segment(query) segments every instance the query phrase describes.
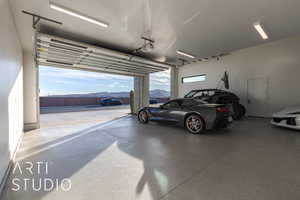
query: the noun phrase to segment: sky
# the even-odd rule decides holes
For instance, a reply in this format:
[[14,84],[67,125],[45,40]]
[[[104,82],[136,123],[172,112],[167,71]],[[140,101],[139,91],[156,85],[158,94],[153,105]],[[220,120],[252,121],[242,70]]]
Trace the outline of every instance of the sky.
[[[92,72],[75,70],[56,68],[52,67],[40,66],[39,70],[40,92],[40,96],[54,95],[73,94],[79,94],[99,92],[118,92],[129,91],[133,89],[133,78],[128,76],[114,75],[109,74]],[[160,72],[150,74],[150,90],[159,89],[170,91],[170,70],[166,71]]]

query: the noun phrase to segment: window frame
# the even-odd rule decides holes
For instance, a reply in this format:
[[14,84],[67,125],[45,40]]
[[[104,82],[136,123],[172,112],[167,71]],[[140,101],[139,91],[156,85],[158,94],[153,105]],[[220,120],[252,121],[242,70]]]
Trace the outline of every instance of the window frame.
[[[206,81],[206,76],[208,75],[204,74],[200,74],[198,75],[186,76],[181,78],[181,80],[182,84],[187,83],[192,83]],[[195,77],[204,77],[204,80],[193,81],[189,82],[184,82],[184,79],[189,78],[194,78]]]

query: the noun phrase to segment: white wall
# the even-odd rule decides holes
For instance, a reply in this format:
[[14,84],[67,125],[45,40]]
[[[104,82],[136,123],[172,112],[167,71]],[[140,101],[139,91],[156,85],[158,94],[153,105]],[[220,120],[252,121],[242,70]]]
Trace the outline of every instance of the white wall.
[[2,179],[13,154],[16,148],[17,143],[23,132],[23,85],[22,62],[22,51],[15,26],[13,20],[8,2],[8,0],[0,0],[0,76],[0,126],[0,183]]
[[[266,77],[269,81],[267,109],[265,116],[270,116],[274,111],[278,111],[284,107],[289,106],[300,105],[300,94],[299,90],[300,82],[300,37],[292,37],[294,38],[289,38],[233,52],[231,55],[223,57],[220,61],[214,60],[206,62],[200,62],[191,64],[184,66],[179,69],[179,96],[183,96],[192,89],[211,88],[215,88],[218,82],[226,69],[229,73],[230,89],[238,94],[241,98],[243,104],[246,105],[247,91],[247,80],[253,78]],[[200,74],[207,74],[207,81],[181,84],[181,77],[192,75],[197,75]]]
[[33,54],[30,52],[25,52],[23,53],[24,75],[23,77],[24,81],[24,122],[25,128],[24,126],[25,131],[33,129],[39,128],[38,116],[39,110],[37,105],[39,101],[38,100],[38,71],[36,66],[35,65]]

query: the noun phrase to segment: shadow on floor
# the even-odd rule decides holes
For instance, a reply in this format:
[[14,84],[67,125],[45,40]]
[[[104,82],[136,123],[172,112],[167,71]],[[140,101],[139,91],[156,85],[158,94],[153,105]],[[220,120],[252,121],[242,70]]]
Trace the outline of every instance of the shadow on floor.
[[[197,135],[189,134],[184,128],[168,125],[153,123],[142,125],[137,122],[134,117],[126,117],[109,122],[96,125],[62,137],[44,144],[30,148],[18,155],[20,166],[24,169],[28,163],[49,162],[49,169],[47,174],[45,171],[38,173],[36,168],[33,169],[34,173],[30,173],[28,170],[23,170],[23,173],[17,172],[11,174],[4,192],[3,200],[32,200],[49,199],[58,199],[56,192],[42,190],[36,193],[30,186],[26,191],[22,190],[15,192],[10,190],[16,186],[11,182],[16,178],[22,179],[27,178],[36,180],[48,178],[60,182],[66,178],[75,177],[80,172],[80,184],[88,185],[91,181],[93,185],[89,188],[91,193],[98,190],[97,199],[107,194],[101,193],[101,189],[100,184],[94,179],[102,179],[96,175],[82,172],[82,169],[89,165],[96,160],[104,160],[100,155],[109,150],[113,150],[117,152],[116,154],[108,154],[107,160],[111,156],[112,166],[103,166],[91,165],[96,170],[108,170],[110,174],[108,178],[109,184],[107,190],[111,189],[110,195],[114,195],[114,191],[120,188],[113,190],[113,186],[123,180],[125,184],[127,180],[129,185],[133,184],[133,189],[128,186],[128,190],[123,194],[132,192],[136,196],[123,196],[123,199],[146,199],[148,194],[148,199],[159,199],[163,197],[170,191],[190,179],[197,173],[231,152],[237,151],[245,145],[264,145],[264,140],[269,141],[269,137],[260,137],[260,140],[253,140],[253,137],[261,134],[245,129],[244,125],[250,126],[254,125],[263,130],[270,127],[266,126],[267,122],[257,123],[253,123],[254,120],[250,121],[243,120],[239,122],[239,126],[234,125],[230,129],[210,131],[203,135]],[[90,191],[80,191],[80,185],[79,190],[71,191],[63,196],[64,198],[77,199],[96,199],[96,196],[91,197],[81,195]],[[123,174],[122,177],[114,177],[114,174],[123,170],[128,174]],[[284,140],[289,137],[284,133],[278,132],[279,136]],[[125,168],[113,168],[123,162]],[[136,179],[132,178],[122,180],[125,177],[136,177],[136,175],[141,175]],[[269,142],[281,142],[281,139]],[[138,168],[134,172],[130,168]],[[126,161],[133,162],[132,166]],[[273,134],[268,132],[264,135]]]
[[[45,184],[43,182],[46,179],[50,179],[54,182],[62,183],[63,180],[72,176],[88,163],[108,148],[114,143],[121,143],[126,144],[126,142],[121,141],[104,133],[100,129],[112,123],[108,122],[102,124],[96,125],[88,128],[60,138],[55,140],[35,147],[27,150],[17,157],[17,161],[11,173],[4,190],[2,198],[6,200],[35,200],[42,199],[47,193],[51,192],[43,189],[45,185],[50,184],[49,182]],[[38,169],[37,162],[41,162],[40,169]],[[34,190],[42,186],[38,192]],[[11,190],[13,188],[19,190],[16,192]],[[46,168],[46,164],[43,163],[47,163],[47,171]],[[34,166],[29,170],[30,166]],[[24,182],[28,179],[27,183]]]

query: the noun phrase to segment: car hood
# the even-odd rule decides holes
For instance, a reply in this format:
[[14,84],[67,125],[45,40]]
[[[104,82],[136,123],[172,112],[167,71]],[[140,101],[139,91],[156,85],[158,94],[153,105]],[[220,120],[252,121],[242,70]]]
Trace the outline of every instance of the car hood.
[[291,107],[288,107],[274,114],[275,115],[285,115],[296,112],[300,112],[300,106],[295,106]]

